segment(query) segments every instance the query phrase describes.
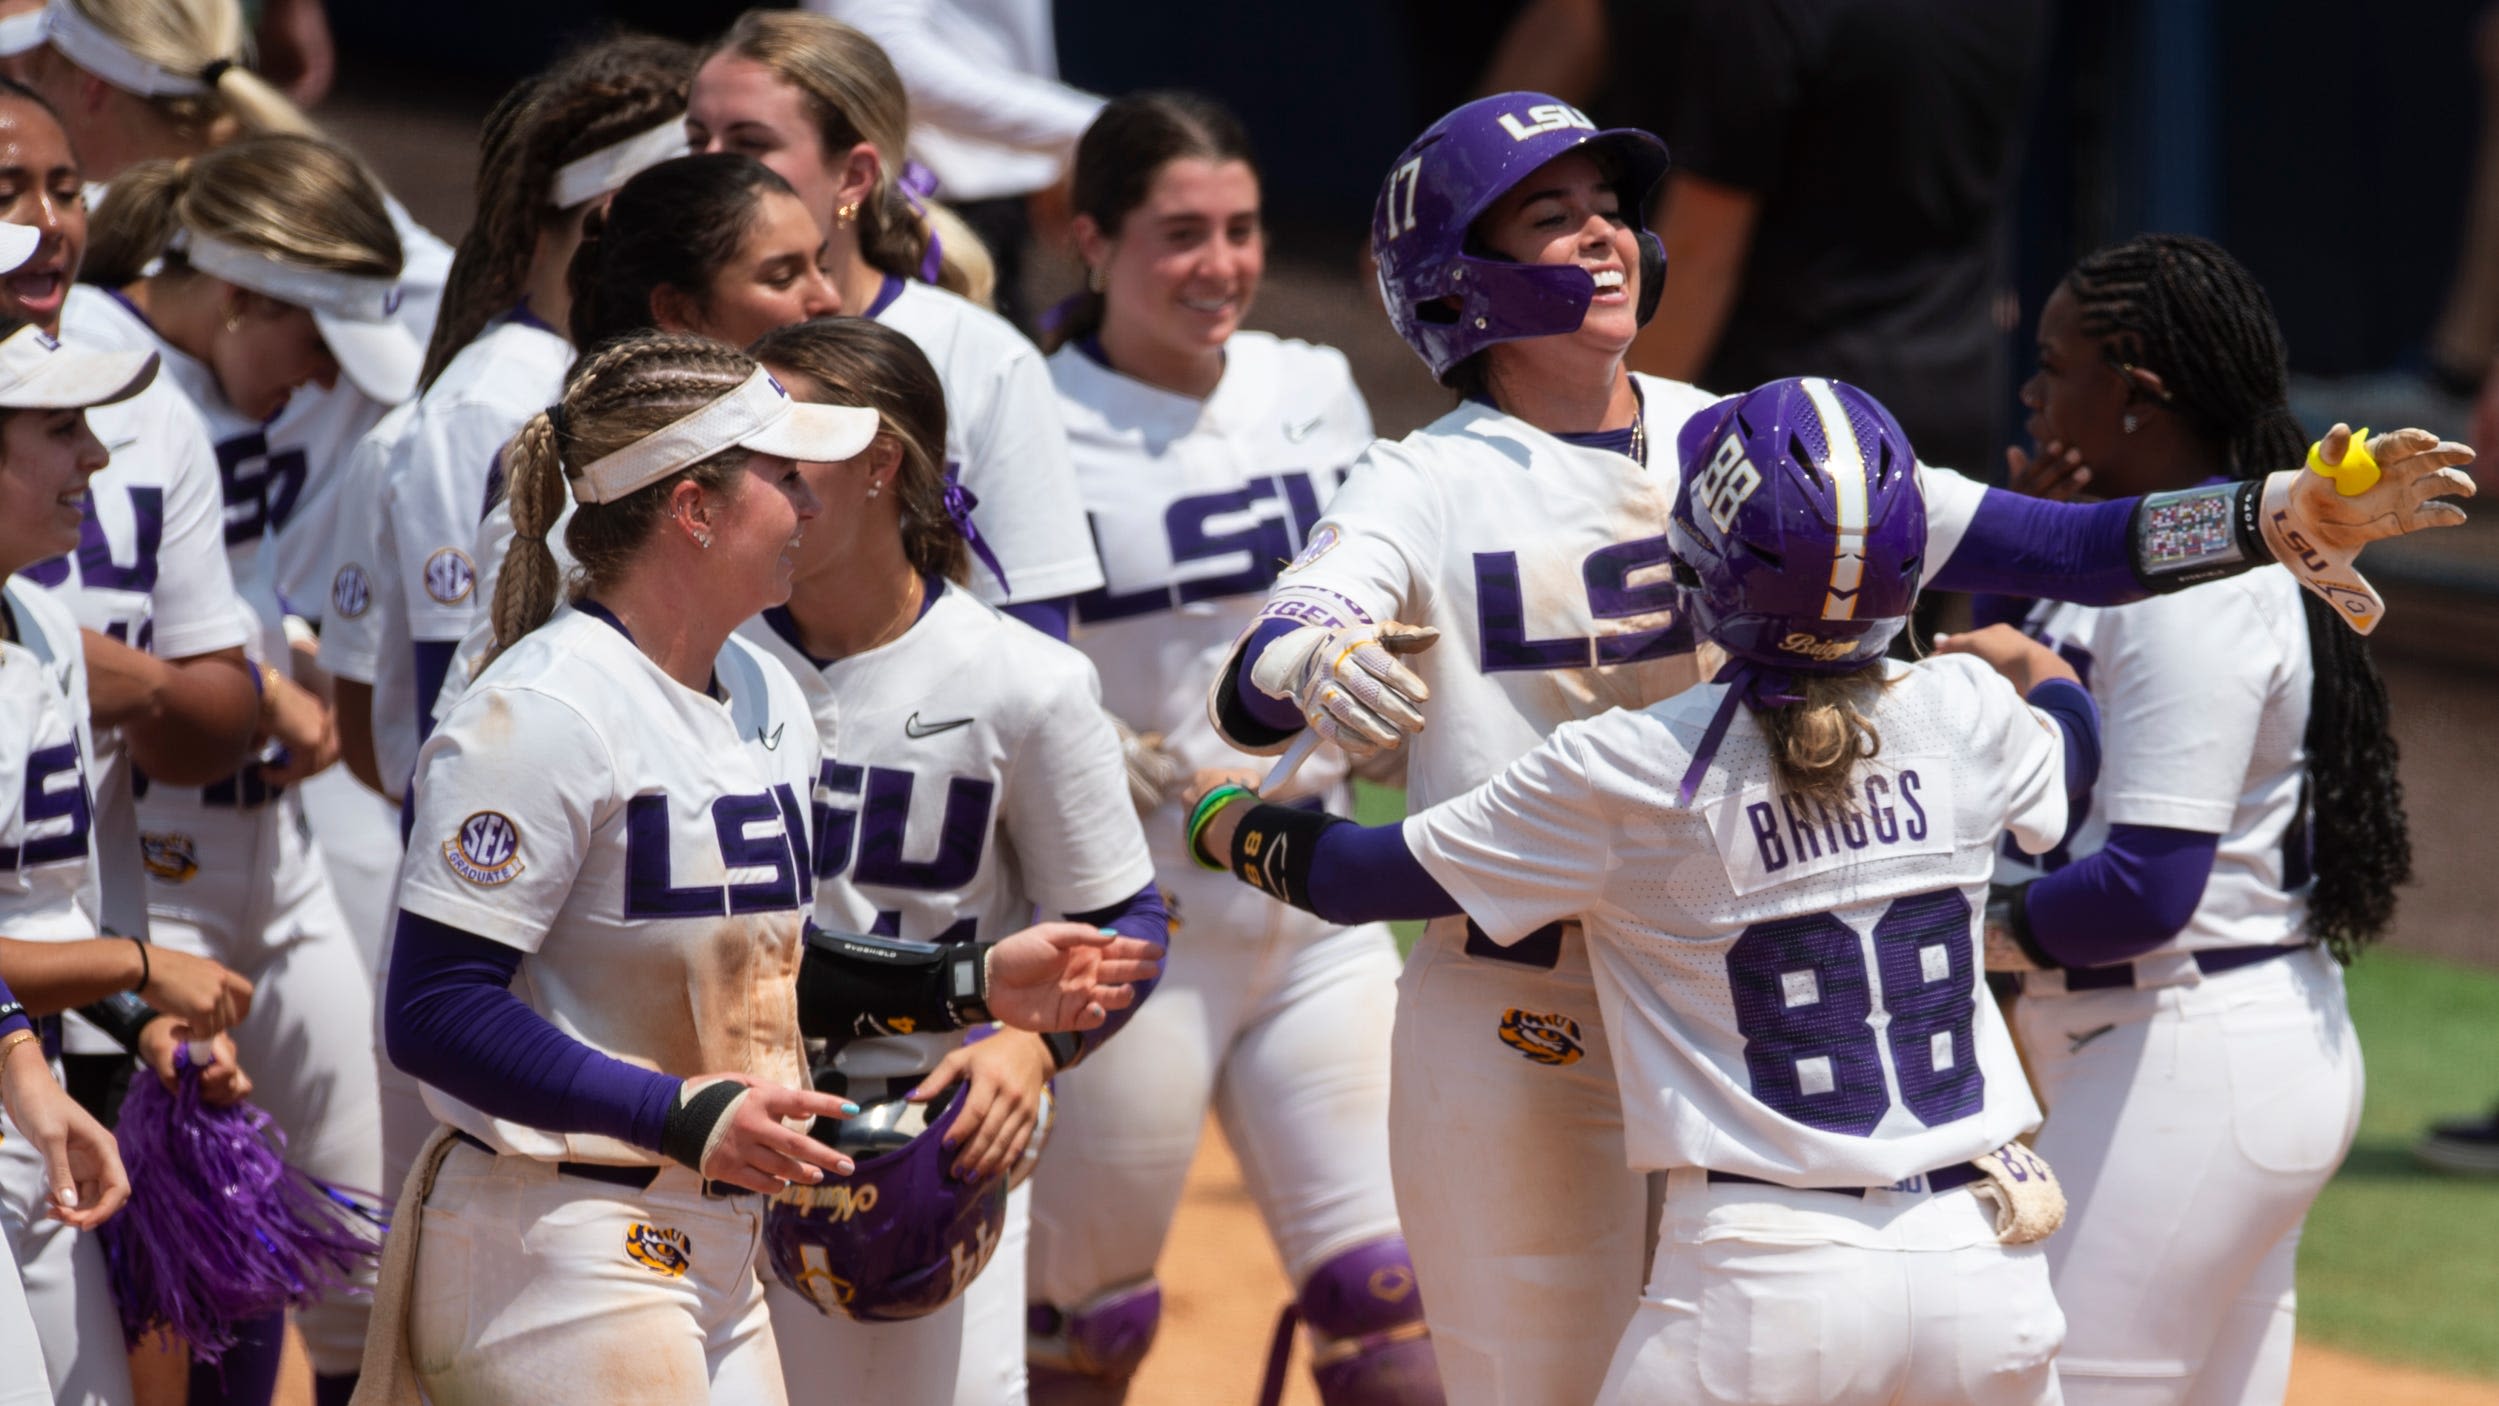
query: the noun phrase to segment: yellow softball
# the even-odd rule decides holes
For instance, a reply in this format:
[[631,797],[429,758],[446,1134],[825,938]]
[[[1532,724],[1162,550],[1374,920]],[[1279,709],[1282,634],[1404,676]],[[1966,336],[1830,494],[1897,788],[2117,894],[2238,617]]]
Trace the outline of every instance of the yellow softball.
[[2382,472],[2367,447],[2369,431],[2364,428],[2354,432],[2342,463],[2336,466],[2325,463],[2322,456],[2322,441],[2311,444],[2307,459],[2308,468],[2334,481],[2339,496],[2352,497],[2366,492],[2379,481]]

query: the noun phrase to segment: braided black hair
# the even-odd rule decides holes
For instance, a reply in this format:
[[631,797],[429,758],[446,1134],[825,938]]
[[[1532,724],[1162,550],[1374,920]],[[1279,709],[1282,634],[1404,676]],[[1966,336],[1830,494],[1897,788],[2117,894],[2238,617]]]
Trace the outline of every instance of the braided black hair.
[[[2252,275],[2226,251],[2207,240],[2185,235],[2146,235],[2095,251],[2079,262],[2066,280],[2081,311],[2081,326],[2115,363],[2155,370],[2163,380],[2166,407],[2223,450],[2229,475],[2247,480],[2304,463],[2306,435],[2287,407],[2287,352],[2269,300]],[[2385,687],[2363,639],[2312,593],[2301,591],[2313,671],[2303,812],[2286,843],[2293,875],[2302,867],[2297,851],[2314,855],[2315,883],[2309,899],[2309,930],[2343,962],[2383,936],[2394,915],[2397,887],[2411,878],[2411,849]]]

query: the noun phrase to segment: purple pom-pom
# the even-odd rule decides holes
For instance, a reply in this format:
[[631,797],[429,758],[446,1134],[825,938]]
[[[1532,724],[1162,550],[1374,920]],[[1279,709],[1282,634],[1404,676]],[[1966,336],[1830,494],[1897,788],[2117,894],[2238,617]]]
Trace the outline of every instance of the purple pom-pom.
[[307,1304],[346,1284],[359,1266],[378,1251],[378,1238],[363,1207],[282,1161],[284,1135],[264,1111],[244,1102],[218,1108],[201,1099],[201,1077],[184,1052],[177,1055],[178,1087],[170,1093],[145,1069],[134,1077],[115,1131],[133,1191],[125,1207],[99,1230],[126,1336],[131,1345],[160,1327],[187,1343],[194,1360],[215,1363],[235,1343],[234,1328],[292,1305]]

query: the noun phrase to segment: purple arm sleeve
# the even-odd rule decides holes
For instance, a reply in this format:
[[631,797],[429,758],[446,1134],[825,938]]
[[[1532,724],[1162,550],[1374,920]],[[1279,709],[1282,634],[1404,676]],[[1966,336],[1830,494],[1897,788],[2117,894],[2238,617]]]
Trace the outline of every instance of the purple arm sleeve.
[[[32,1032],[32,1021],[20,1008],[0,1020],[0,1038],[5,1038],[21,1030]],[[20,1006],[4,981],[0,981],[0,1010]]]
[[2054,718],[2065,733],[2065,786],[2069,799],[2079,801],[2094,787],[2101,762],[2100,717],[2094,700],[2078,683],[2063,679],[2049,679],[2032,688],[2025,701]]
[[1042,633],[1065,643],[1070,635],[1075,597],[1059,597],[1045,600],[1010,604],[1000,607],[1003,612]]
[[1292,700],[1272,698],[1251,682],[1251,674],[1258,657],[1278,639],[1300,627],[1300,622],[1279,619],[1261,620],[1236,656],[1238,661],[1234,689],[1242,710],[1258,724],[1271,731],[1287,736],[1301,731],[1307,723],[1299,708]]
[[447,641],[418,640],[413,643],[416,698],[415,716],[419,745],[428,739],[435,724],[434,706],[457,653],[457,642]]
[[523,954],[501,943],[425,918],[402,912],[398,919],[385,999],[385,1036],[389,1056],[403,1071],[492,1116],[553,1132],[606,1135],[656,1152],[680,1080],[625,1063],[564,1034],[508,990]]
[[2029,885],[2026,900],[2030,932],[2042,950],[2067,967],[2101,966],[2138,958],[2174,938],[2193,916],[2210,874],[2220,837],[2164,827],[2114,824],[2103,848]]
[[2092,504],[2057,503],[1992,488],[1985,493],[1961,541],[1930,583],[1932,589],[2022,595],[2095,606],[2118,605],[2145,598],[2147,593],[2135,576],[2131,524],[2139,500],[2132,498]]
[[1461,914],[1462,908],[1414,857],[1406,845],[1401,824],[1365,826],[1349,823],[1327,825],[1314,849],[1309,884],[1312,911],[1329,921],[1344,924],[1391,920],[1424,919]]
[[[1169,937],[1169,917],[1156,885],[1150,884],[1125,901],[1108,908],[1066,915],[1068,920],[1115,931],[1122,936],[1146,940],[1167,953]],[[1137,984],[1135,1000],[1126,1009],[1110,1012],[1103,1026],[1079,1034],[1080,1057],[1088,1054],[1112,1037],[1143,1005],[1159,982],[1150,981]]]

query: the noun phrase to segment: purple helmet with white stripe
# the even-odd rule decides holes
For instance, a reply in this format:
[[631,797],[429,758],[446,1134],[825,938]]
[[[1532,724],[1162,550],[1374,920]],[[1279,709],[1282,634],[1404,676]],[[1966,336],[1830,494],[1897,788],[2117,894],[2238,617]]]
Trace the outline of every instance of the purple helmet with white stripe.
[[1655,135],[1633,128],[1600,129],[1579,110],[1548,95],[1515,91],[1470,102],[1445,115],[1398,156],[1375,206],[1371,237],[1381,291],[1394,329],[1439,377],[1484,347],[1507,341],[1569,333],[1580,327],[1596,288],[1590,274],[1577,266],[1524,264],[1469,251],[1469,231],[1479,217],[1535,170],[1562,155],[1585,148],[1615,179],[1625,217],[1639,233],[1641,251],[1639,322],[1645,326],[1656,307],[1665,276],[1665,249],[1644,224],[1646,209],[1669,164],[1666,148]]
[[1913,451],[1896,421],[1876,399],[1855,387],[1819,378],[1788,378],[1724,400],[1688,420],[1678,436],[1682,477],[1669,526],[1669,547],[1694,629],[1738,657],[1773,668],[1809,672],[1847,672],[1879,658],[1906,622],[1918,593],[1927,538],[1926,514]]
[[792,1186],[775,1196],[766,1211],[765,1244],[776,1278],[826,1313],[865,1322],[903,1321],[931,1314],[957,1298],[987,1263],[1003,1232],[1010,1177],[1004,1173],[972,1181],[957,1178],[950,1169],[961,1150],[945,1147],[945,1136],[960,1116],[969,1090],[959,1085],[933,1118],[930,1104],[895,1098],[871,1103],[854,1119],[818,1122],[814,1135],[854,1157],[855,1172],[811,1186]]

